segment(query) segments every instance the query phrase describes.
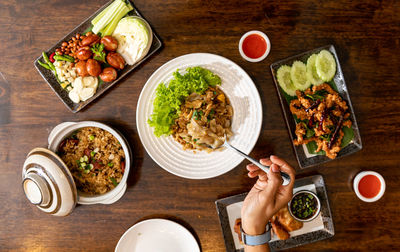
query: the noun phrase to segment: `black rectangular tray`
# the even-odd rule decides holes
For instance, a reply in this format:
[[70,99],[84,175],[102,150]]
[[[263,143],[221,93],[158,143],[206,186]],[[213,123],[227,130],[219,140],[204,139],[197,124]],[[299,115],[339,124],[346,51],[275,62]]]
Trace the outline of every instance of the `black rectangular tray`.
[[[117,83],[129,73],[162,47],[162,43],[160,39],[155,32],[155,31],[152,27],[152,32],[153,36],[152,43],[151,47],[147,55],[141,60],[133,65],[126,65],[123,70],[118,71],[118,78],[112,82],[102,83],[98,88],[95,94],[89,99],[83,102],[77,103],[73,103],[70,99],[67,91],[63,89],[57,81],[54,75],[51,71],[40,66],[38,62],[40,60],[44,62],[42,55],[34,61],[34,65],[39,73],[46,81],[51,88],[67,107],[71,111],[75,113],[79,111],[100,96],[107,90],[113,86]],[[88,18],[75,28],[67,35],[58,42],[52,47],[45,52],[49,55],[53,53],[57,48],[61,47],[62,42],[70,40],[77,33],[83,34],[91,25],[91,20],[104,9],[115,0],[111,0],[100,8]],[[137,16],[141,17],[145,19],[131,2],[134,9],[128,13],[133,16]]]
[[362,149],[362,142],[353,108],[340,64],[336,51],[333,45],[327,45],[278,61],[270,65],[273,78],[287,126],[292,143],[300,168],[306,168],[328,162],[332,160],[324,155],[318,155],[311,157],[307,157],[305,153],[302,145],[296,146],[293,144],[293,140],[296,139],[295,131],[296,127],[296,123],[289,106],[288,102],[286,101],[284,92],[279,86],[276,75],[278,69],[283,65],[287,65],[291,66],[294,61],[299,61],[306,62],[309,56],[322,50],[326,49],[332,53],[337,63],[337,70],[333,80],[341,97],[347,102],[350,113],[350,118],[352,122],[352,127],[354,134],[352,142],[342,149],[341,149],[336,158],[340,158],[354,153]]
[[[275,240],[270,242],[269,245],[272,251],[277,251],[295,247],[318,241],[332,237],[335,234],[332,216],[329,204],[328,198],[324,181],[322,175],[316,175],[308,177],[302,178],[295,181],[294,188],[300,187],[305,185],[314,184],[316,189],[316,194],[320,200],[321,204],[321,215],[324,227],[324,229],[313,231],[292,237],[286,240]],[[233,236],[237,236],[237,233],[232,234],[227,209],[228,206],[235,203],[244,201],[247,193],[246,193],[220,199],[215,202],[219,218],[227,252],[244,252],[244,248],[236,248],[235,245]]]

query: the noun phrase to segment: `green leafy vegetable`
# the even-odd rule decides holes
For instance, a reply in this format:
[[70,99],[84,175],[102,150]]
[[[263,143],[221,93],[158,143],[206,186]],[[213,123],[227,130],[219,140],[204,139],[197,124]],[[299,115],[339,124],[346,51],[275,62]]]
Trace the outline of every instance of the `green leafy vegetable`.
[[118,183],[114,177],[110,177],[111,178],[109,178],[115,187],[116,185],[117,187]]
[[186,73],[184,75],[180,74],[178,70],[173,73],[174,78],[169,83],[167,87],[164,83],[160,83],[156,91],[156,97],[153,102],[154,106],[153,113],[148,121],[149,126],[154,127],[154,134],[158,137],[165,135],[169,135],[171,132],[170,128],[174,121],[179,116],[180,110],[180,106],[187,96],[193,93],[203,94],[210,86],[214,87],[221,84],[221,78],[208,70],[201,67],[192,67],[186,69]]
[[105,63],[106,63],[106,54],[104,50],[104,44],[96,44],[92,46],[91,51],[96,55],[93,58],[98,61]]
[[343,148],[347,146],[352,140],[354,137],[354,133],[353,129],[352,129],[348,127],[344,126],[343,128],[342,126],[342,130],[344,134],[344,135],[342,139],[341,148]]
[[192,117],[194,117],[196,121],[197,120],[201,120],[202,114],[203,116],[203,111],[199,111],[195,110]]
[[306,138],[310,138],[314,136],[315,134],[314,130],[307,128],[306,131]]
[[[352,140],[354,137],[354,132],[352,128],[349,128],[345,126],[341,128],[343,129],[342,130],[344,134],[344,135],[342,139],[341,148],[343,148],[347,146]],[[325,155],[325,151],[321,150],[322,151],[316,152],[316,151],[318,147],[315,141],[312,141],[308,143],[307,142],[306,146],[309,153],[312,154]],[[327,138],[328,139],[327,141],[331,140]]]

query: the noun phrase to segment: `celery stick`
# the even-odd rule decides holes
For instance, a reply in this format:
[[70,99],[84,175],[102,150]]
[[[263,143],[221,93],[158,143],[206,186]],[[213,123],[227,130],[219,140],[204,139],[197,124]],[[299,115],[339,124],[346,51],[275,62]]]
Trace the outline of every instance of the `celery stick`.
[[133,10],[133,6],[131,5],[130,1],[127,1],[126,6],[128,7],[129,11]]
[[128,7],[125,6],[122,11],[118,13],[116,17],[112,20],[112,22],[108,24],[104,30],[103,29],[102,35],[106,36],[108,35],[112,35],[112,34],[120,20],[126,15],[129,11]]
[[93,33],[97,34],[99,32],[110,22],[112,21],[112,19],[117,11],[122,7],[124,6],[124,3],[120,1],[116,0],[119,2],[113,6],[113,7],[109,9],[107,13],[105,13],[103,17],[94,25],[93,30],[92,28]]
[[[119,17],[121,13],[124,12],[125,9],[127,9],[125,5],[126,4],[122,5],[115,11],[113,16],[111,20],[109,21],[107,25],[103,27],[104,28],[100,31],[102,34],[102,36],[105,36],[106,35],[105,32],[109,26],[113,23],[114,23],[114,20]],[[108,29],[108,33],[110,31],[111,27]],[[122,18],[122,15],[118,20]]]
[[97,21],[95,25],[93,26],[92,30],[94,33],[98,33],[109,21],[109,20],[112,16],[112,13],[115,12],[115,11],[119,5],[116,1],[116,4],[109,8],[107,12],[105,12],[103,16],[98,20]]
[[94,25],[110,10],[115,4],[116,6],[117,1],[115,1],[108,6],[100,13],[90,22]]

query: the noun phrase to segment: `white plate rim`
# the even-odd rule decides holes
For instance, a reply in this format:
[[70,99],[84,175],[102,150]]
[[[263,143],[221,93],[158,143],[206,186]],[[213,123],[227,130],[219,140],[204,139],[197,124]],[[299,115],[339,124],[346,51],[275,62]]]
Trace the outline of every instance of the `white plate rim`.
[[[168,172],[177,176],[189,179],[205,179],[217,177],[230,171],[242,162],[245,159],[242,157],[238,158],[236,162],[230,167],[218,173],[208,175],[198,176],[192,176],[179,173],[164,166],[155,156],[156,153],[152,153],[152,151],[149,151],[149,146],[147,146],[143,140],[144,134],[141,130],[140,125],[139,119],[140,111],[142,107],[143,100],[147,98],[143,94],[148,89],[152,82],[158,75],[163,70],[176,62],[183,60],[187,57],[197,57],[199,58],[204,57],[218,59],[229,64],[234,67],[239,71],[241,76],[242,76],[248,80],[249,87],[255,91],[256,96],[254,97],[257,101],[256,102],[257,110],[255,111],[256,115],[260,120],[257,122],[255,139],[254,142],[249,145],[250,148],[244,152],[248,154],[252,151],[258,140],[261,133],[263,114],[262,104],[260,95],[256,86],[254,82],[244,69],[237,64],[231,60],[219,55],[208,53],[192,53],[188,54],[182,55],[168,61],[162,65],[150,76],[142,89],[137,103],[136,114],[136,125],[138,133],[140,140],[146,151],[153,160],[162,168]],[[202,63],[197,63],[200,65]],[[144,123],[148,122],[141,122]]]
[[191,251],[194,252],[200,252],[200,247],[195,237],[194,236],[187,228],[180,224],[174,221],[166,219],[158,218],[152,218],[154,219],[149,219],[141,221],[137,223],[132,226],[127,230],[124,233],[119,240],[115,248],[115,252],[119,252],[119,247],[122,242],[129,234],[133,230],[138,228],[142,225],[145,225],[149,223],[166,223],[174,225],[177,228],[188,234],[191,239],[190,240],[192,245],[198,249],[197,251]]

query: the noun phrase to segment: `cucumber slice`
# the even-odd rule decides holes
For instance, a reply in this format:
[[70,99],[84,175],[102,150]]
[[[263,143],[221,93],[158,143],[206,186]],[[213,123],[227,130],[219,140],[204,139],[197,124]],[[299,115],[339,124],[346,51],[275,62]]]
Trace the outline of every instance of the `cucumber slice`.
[[287,94],[291,96],[295,96],[296,92],[296,89],[292,82],[290,75],[291,69],[292,68],[286,65],[282,65],[277,71],[277,78],[278,82],[281,87]]
[[293,83],[296,88],[300,90],[304,90],[311,86],[311,82],[308,80],[307,75],[307,70],[306,66],[303,62],[299,61],[295,61],[292,65],[290,73],[291,78]]
[[316,68],[318,76],[319,76],[322,80],[327,82],[332,80],[336,72],[336,64],[335,60],[333,56],[330,52],[326,50],[323,50],[317,55],[316,60]]
[[318,76],[315,64],[316,62],[317,54],[313,54],[308,58],[306,68],[307,66],[307,77],[311,84],[316,85],[322,84],[324,81]]

